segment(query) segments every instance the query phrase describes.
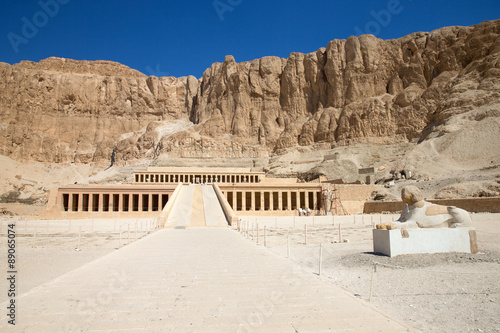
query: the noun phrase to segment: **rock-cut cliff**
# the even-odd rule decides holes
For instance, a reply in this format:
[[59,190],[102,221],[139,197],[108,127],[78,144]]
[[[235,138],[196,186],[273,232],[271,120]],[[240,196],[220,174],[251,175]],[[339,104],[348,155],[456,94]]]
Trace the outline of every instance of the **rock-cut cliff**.
[[326,47],[309,54],[293,53],[287,58],[267,57],[238,64],[232,56],[226,56],[224,63],[214,63],[199,80],[194,77],[148,77],[123,65],[107,61],[78,61],[50,57],[37,63],[25,61],[14,65],[0,63],[0,154],[20,160],[34,160],[46,162],[109,162],[114,149],[116,163],[162,156],[185,157],[260,157],[297,145],[305,146],[314,144],[341,145],[360,142],[388,143],[423,140],[454,131],[461,121],[477,121],[500,115],[500,19],[469,27],[448,27],[429,32],[418,32],[395,40],[382,40],[370,35],[331,41]]

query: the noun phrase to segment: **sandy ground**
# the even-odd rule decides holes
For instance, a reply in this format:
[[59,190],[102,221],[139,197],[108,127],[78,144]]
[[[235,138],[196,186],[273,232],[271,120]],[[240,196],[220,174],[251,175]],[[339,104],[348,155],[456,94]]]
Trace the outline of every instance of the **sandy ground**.
[[[7,232],[10,224],[15,224],[16,239],[16,269],[18,273],[18,294],[22,294],[41,284],[52,280],[63,274],[68,272],[131,243],[153,231],[153,219],[132,219],[72,220],[46,221],[32,220],[16,217],[0,218],[1,227],[0,240],[0,266],[5,275],[7,271]],[[0,279],[0,302],[7,300],[7,283],[6,279]]]
[[[313,274],[318,274],[319,246],[323,247],[322,278],[343,288],[357,297],[365,300],[425,332],[500,332],[500,214],[472,214],[477,231],[480,252],[476,254],[460,254],[410,255],[391,258],[373,254],[371,235],[372,223],[392,221],[397,215],[362,215],[339,217],[296,217],[260,218],[250,217],[242,218],[242,227],[246,228],[248,221],[248,234],[243,232],[241,236],[257,243],[256,221],[260,222],[258,241],[261,247],[264,242],[264,226],[266,226],[266,246],[279,256],[288,257],[287,239],[290,234],[290,259]],[[2,270],[6,271],[7,254],[6,237],[8,224],[16,222],[18,290],[22,294],[39,285],[96,259],[147,234],[146,230],[151,226],[152,220],[111,220],[26,221],[18,217],[5,217],[1,219],[0,258]],[[374,262],[378,265],[373,277],[372,297],[369,301],[371,279]],[[1,279],[0,290],[7,290],[7,283]],[[0,302],[7,300],[6,292],[0,292]],[[304,235],[305,225],[307,225],[307,246]],[[343,242],[339,243],[339,224]]]
[[[313,226],[309,217],[307,245],[305,244],[304,229],[301,218],[296,218],[296,229],[290,221],[287,227],[275,229],[273,221],[267,222],[266,239],[268,249],[283,257],[288,257],[287,239],[290,234],[290,260],[314,274],[319,273],[319,248],[321,243],[323,247],[321,276],[326,280],[343,288],[361,299],[369,301],[373,264],[377,263],[373,278],[372,296],[370,302],[374,305],[414,326],[424,332],[500,332],[500,214],[472,214],[478,237],[479,254],[463,254],[457,253],[426,255],[404,255],[391,258],[373,253],[371,221],[378,222],[381,217],[386,222],[397,215],[365,215],[363,219],[358,215],[354,224],[353,217],[339,217],[334,224]],[[246,218],[250,225],[248,235],[242,234],[252,240],[251,224],[255,222],[254,218]],[[263,226],[260,222],[259,243],[263,243]],[[341,227],[342,238],[348,242],[339,242],[339,223]],[[252,241],[257,241],[257,233],[254,229]]]

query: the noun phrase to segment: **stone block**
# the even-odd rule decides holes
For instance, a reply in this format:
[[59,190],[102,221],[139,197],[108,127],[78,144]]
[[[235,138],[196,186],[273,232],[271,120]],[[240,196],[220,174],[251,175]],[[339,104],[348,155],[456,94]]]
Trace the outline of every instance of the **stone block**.
[[461,252],[468,253],[477,253],[476,233],[474,228],[420,228],[418,229],[398,229],[394,230],[376,229],[373,230],[373,242],[374,252],[383,254],[392,257],[403,254],[434,253]]

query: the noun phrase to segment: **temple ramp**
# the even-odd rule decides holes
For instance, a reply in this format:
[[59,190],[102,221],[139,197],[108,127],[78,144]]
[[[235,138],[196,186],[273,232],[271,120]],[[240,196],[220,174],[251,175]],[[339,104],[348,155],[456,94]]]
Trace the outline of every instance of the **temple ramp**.
[[209,185],[183,185],[175,201],[165,224],[166,228],[185,228],[226,227],[229,225],[220,202],[213,187]]
[[202,186],[203,200],[203,204],[205,215],[206,227],[227,227],[228,223],[221,204],[217,196],[213,186]]
[[191,185],[187,186],[182,186],[181,190],[178,196],[175,201],[174,205],[171,212],[168,217],[165,227],[176,228],[186,228],[191,225],[191,221],[193,201],[193,196],[195,185]]
[[203,186],[199,185],[189,185],[194,188],[193,190],[192,203],[191,212],[190,227],[197,228],[206,227],[206,222],[204,206],[203,199],[204,199],[203,194]]

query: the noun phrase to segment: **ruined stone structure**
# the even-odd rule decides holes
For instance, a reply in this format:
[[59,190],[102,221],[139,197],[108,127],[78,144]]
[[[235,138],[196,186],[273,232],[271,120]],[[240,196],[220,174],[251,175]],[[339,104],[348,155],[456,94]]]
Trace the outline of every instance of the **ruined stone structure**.
[[[46,211],[42,213],[41,218],[89,218],[158,217],[166,208],[168,203],[177,199],[174,195],[181,187],[198,186],[213,187],[218,199],[217,204],[228,207],[234,215],[296,215],[299,208],[309,209],[316,215],[325,213],[325,204],[322,194],[322,182],[303,183],[294,178],[283,179],[266,177],[265,173],[242,168],[171,168],[151,167],[143,171],[134,171],[133,182],[109,185],[83,185],[75,184],[61,187],[52,191]],[[367,195],[373,189],[364,185],[352,186],[343,190],[350,203],[354,199],[360,202],[368,199]],[[354,210],[350,213],[359,213],[359,207],[363,207],[359,205],[347,205]]]

